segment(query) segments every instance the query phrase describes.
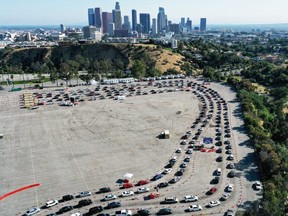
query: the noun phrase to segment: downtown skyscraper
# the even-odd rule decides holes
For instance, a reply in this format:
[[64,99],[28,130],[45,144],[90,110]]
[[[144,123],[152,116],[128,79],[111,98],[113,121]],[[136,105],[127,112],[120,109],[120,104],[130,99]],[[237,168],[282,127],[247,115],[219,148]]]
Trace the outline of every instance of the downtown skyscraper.
[[137,23],[137,12],[134,8],[132,11],[132,31],[136,31]]
[[167,25],[167,15],[166,17],[164,8],[160,7],[159,6],[159,11],[157,17],[157,22],[158,20],[157,27],[158,27],[157,32],[159,34],[164,32],[162,31],[164,31],[168,30],[166,29]]
[[113,21],[115,25],[115,30],[121,30],[122,28],[122,20],[120,6],[119,2],[116,2],[115,8],[116,9],[112,11],[113,17]]
[[94,26],[95,24],[95,15],[94,8],[89,8],[88,11],[88,25],[90,26]]
[[150,29],[150,14],[148,13],[140,13],[140,23],[142,27],[142,33],[149,33]]
[[206,18],[201,18],[200,21],[200,30],[201,32],[206,31],[206,20],[207,22]]
[[98,28],[102,28],[102,12],[101,8],[95,8],[95,26]]

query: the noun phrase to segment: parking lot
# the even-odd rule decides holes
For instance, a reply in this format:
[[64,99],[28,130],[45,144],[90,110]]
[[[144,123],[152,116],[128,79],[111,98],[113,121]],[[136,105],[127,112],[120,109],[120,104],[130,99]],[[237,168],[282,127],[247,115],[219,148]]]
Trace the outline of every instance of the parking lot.
[[[0,93],[4,97],[8,97],[13,105],[13,109],[1,109],[0,122],[0,129],[4,137],[0,140],[1,168],[1,179],[0,196],[28,184],[39,183],[40,186],[10,196],[0,202],[0,215],[22,215],[29,208],[33,206],[42,207],[48,200],[55,199],[60,200],[63,195],[69,194],[76,195],[79,191],[91,190],[93,205],[75,209],[68,213],[78,212],[85,213],[93,206],[99,205],[106,206],[109,202],[100,202],[105,194],[94,194],[102,187],[108,186],[112,188],[112,193],[118,196],[123,192],[118,181],[126,173],[132,173],[131,183],[135,184],[142,179],[150,179],[157,173],[162,173],[166,164],[174,156],[179,157],[171,173],[164,175],[161,179],[146,185],[152,192],[156,192],[155,186],[162,182],[167,182],[172,179],[179,166],[185,157],[188,145],[180,145],[181,137],[190,130],[194,122],[198,118],[203,105],[192,89],[188,91],[166,91],[162,93],[142,95],[127,97],[123,101],[110,99],[89,101],[85,100],[78,105],[72,107],[55,105],[46,105],[34,110],[19,109],[15,105],[19,93]],[[227,174],[230,170],[225,168],[229,162],[223,144],[223,163],[217,162],[216,158],[220,155],[214,151],[193,151],[185,172],[179,181],[164,188],[158,188],[159,198],[147,200],[143,199],[147,194],[136,194],[132,197],[117,198],[122,204],[123,208],[130,208],[135,213],[142,208],[149,209],[154,215],[161,207],[171,207],[176,215],[192,215],[183,211],[188,208],[189,203],[181,203],[165,205],[159,203],[166,197],[174,196],[182,200],[184,196],[191,194],[197,195],[200,199],[197,203],[201,205],[206,213],[216,215],[223,215],[227,209],[238,209],[261,197],[260,193],[252,189],[252,184],[259,178],[253,150],[243,127],[239,105],[235,99],[235,94],[228,87],[212,83],[208,88],[216,90],[227,102],[231,134],[230,139],[238,176],[234,178],[227,178]],[[216,100],[212,100],[214,107],[213,115],[199,136],[198,141],[205,137],[215,137]],[[228,184],[233,184],[234,189],[228,200],[213,208],[204,208],[209,202],[220,198]],[[47,209],[42,209],[39,215],[45,215],[56,212],[60,208],[69,204],[75,206],[80,199],[78,198]],[[210,182],[215,177],[213,173],[217,168],[221,168],[222,172],[219,183],[215,185]],[[170,130],[170,139],[158,139],[158,135],[165,130]],[[216,193],[212,195],[205,195],[213,186],[217,187]],[[205,145],[205,149],[218,148],[214,143]],[[144,90],[148,92],[157,88],[149,86]],[[192,129],[193,134],[200,128],[200,124]],[[179,147],[183,149],[181,153],[174,153]],[[105,210],[105,212],[114,214],[115,210]],[[205,103],[209,104],[209,100],[205,97]],[[137,186],[130,189],[135,191]],[[171,89],[177,89],[173,85]]]

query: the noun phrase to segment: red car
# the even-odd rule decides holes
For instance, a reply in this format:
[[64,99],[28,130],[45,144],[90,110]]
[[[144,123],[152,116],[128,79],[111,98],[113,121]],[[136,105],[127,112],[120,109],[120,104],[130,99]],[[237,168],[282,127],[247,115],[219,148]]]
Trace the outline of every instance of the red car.
[[136,184],[140,186],[143,185],[147,184],[151,181],[148,180],[141,180]]
[[124,185],[123,183],[123,188],[126,188],[124,189],[133,187],[135,186],[131,183],[125,183]]
[[209,193],[210,195],[215,193],[217,190],[217,189],[218,188],[214,187],[212,188],[208,191],[208,195]]

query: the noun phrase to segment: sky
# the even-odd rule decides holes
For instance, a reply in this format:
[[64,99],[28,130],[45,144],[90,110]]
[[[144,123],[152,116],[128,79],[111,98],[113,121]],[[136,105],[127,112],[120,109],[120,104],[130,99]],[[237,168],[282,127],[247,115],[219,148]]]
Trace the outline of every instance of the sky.
[[[170,20],[174,23],[179,23],[182,16],[183,17],[192,19],[193,26],[198,25],[201,17],[207,17],[207,27],[210,24],[263,24],[288,23],[288,0],[117,0],[120,4],[122,17],[128,14],[131,22],[131,10],[136,8],[139,21],[139,13],[150,13],[150,18],[157,18],[158,7],[164,7],[165,11],[168,16],[168,20]],[[59,25],[62,23],[68,26],[79,25],[88,25],[87,12],[88,8],[100,7],[104,11],[110,12],[114,9],[116,1],[108,0],[0,0],[0,25]]]

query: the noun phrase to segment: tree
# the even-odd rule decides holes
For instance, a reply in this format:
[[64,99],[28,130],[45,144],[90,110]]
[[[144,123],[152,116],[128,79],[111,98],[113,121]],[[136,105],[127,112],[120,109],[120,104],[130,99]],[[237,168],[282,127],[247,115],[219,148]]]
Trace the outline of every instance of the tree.
[[132,76],[138,79],[140,79],[144,77],[146,73],[146,67],[145,63],[141,60],[136,60],[133,64],[130,70],[131,70],[131,72]]

